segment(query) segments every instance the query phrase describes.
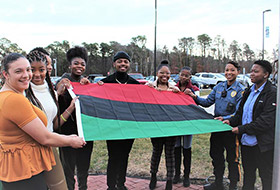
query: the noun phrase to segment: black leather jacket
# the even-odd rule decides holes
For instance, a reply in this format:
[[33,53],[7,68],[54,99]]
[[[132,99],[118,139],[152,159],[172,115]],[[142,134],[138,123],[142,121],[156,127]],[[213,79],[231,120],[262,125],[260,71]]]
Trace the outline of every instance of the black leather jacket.
[[238,109],[234,117],[229,119],[231,126],[236,127],[237,125],[239,130],[239,134],[241,137],[243,133],[247,133],[249,135],[255,135],[257,139],[260,150],[262,152],[268,151],[274,149],[275,128],[276,110],[276,97],[277,91],[276,87],[272,85],[273,84],[268,80],[263,89],[259,95],[254,105],[253,112],[253,122],[243,125],[242,124],[243,107],[250,93],[250,88],[246,89]]

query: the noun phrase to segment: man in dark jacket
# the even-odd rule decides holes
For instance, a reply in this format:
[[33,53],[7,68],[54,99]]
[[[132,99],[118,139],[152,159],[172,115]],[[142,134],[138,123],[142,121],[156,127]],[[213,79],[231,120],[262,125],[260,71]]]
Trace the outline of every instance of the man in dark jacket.
[[[108,190],[127,190],[125,184],[127,167],[129,155],[134,141],[134,139],[126,139],[122,140],[106,140],[107,145],[108,155],[109,156],[107,168],[107,180]],[[130,56],[125,52],[121,51],[116,53],[113,59],[113,66],[116,70],[116,72],[97,83],[101,85],[104,83],[108,83],[131,84],[140,84],[138,81],[128,75],[127,73],[130,67]]]
[[256,61],[252,67],[250,76],[251,80],[254,84],[245,91],[239,107],[234,117],[223,122],[229,124],[233,127],[232,132],[238,134],[240,138],[241,146],[242,163],[244,171],[244,175],[243,190],[253,190],[256,178],[256,169],[258,169],[261,178],[262,184],[264,190],[271,190],[272,186],[273,159],[274,149],[275,124],[276,108],[276,89],[268,79],[269,76],[272,71],[271,65],[268,61],[260,60],[261,61]]

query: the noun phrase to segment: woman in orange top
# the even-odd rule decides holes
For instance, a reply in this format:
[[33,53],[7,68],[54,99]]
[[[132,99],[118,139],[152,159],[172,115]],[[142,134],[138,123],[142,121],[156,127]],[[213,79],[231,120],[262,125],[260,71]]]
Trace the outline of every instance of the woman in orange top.
[[51,170],[52,166],[56,164],[54,158],[51,148],[48,146],[71,146],[75,148],[82,148],[85,144],[83,139],[75,135],[67,136],[49,132],[46,127],[47,123],[47,119],[44,113],[38,108],[30,103],[23,95],[24,90],[28,88],[32,75],[30,64],[22,54],[12,53],[3,58],[2,64],[5,81],[4,85],[0,91],[0,179],[2,182],[3,190],[14,190],[47,189],[42,172]]

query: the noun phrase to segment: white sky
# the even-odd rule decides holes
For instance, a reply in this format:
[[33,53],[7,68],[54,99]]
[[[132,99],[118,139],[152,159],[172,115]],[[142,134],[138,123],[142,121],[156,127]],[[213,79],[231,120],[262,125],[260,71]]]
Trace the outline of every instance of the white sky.
[[[48,0],[44,1],[36,0],[16,0],[10,1],[4,0],[0,0],[0,38],[5,37],[17,44],[26,51],[38,46],[46,46],[56,41],[68,40],[72,45],[78,45],[85,41],[87,43],[116,41],[124,45],[130,43],[132,37],[139,35],[146,35],[147,39],[147,47],[152,50],[154,46],[154,14],[155,0],[81,0],[77,1],[69,0]],[[279,0],[158,0],[157,48],[161,48],[166,44],[170,51],[173,46],[178,46],[178,38],[187,37],[192,37],[196,39],[198,35],[205,33],[209,35],[213,40],[216,35],[221,35],[226,41],[228,45],[234,40],[237,40],[240,46],[245,42],[255,51],[262,49],[262,12],[267,9],[271,9],[273,11],[265,13],[265,26],[270,26],[270,37],[265,39],[265,49],[270,52],[277,48],[279,32]]]

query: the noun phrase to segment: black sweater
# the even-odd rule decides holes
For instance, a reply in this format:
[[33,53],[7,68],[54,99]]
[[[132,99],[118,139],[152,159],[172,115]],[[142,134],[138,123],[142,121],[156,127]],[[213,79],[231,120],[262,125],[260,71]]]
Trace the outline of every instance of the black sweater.
[[118,72],[116,72],[103,79],[101,80],[105,83],[118,83],[118,81],[122,83],[123,84],[141,84],[138,81],[131,77],[126,73]]

